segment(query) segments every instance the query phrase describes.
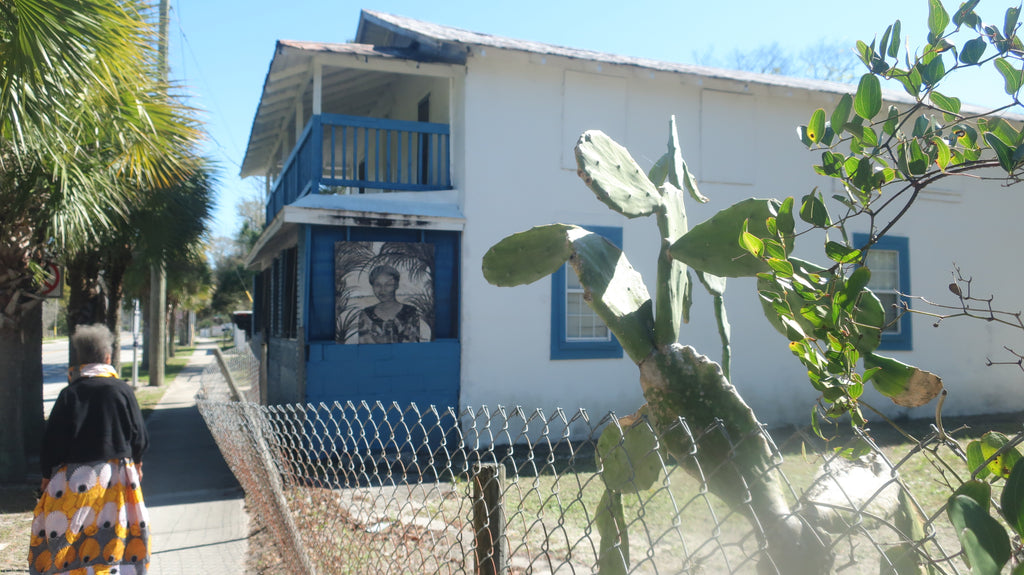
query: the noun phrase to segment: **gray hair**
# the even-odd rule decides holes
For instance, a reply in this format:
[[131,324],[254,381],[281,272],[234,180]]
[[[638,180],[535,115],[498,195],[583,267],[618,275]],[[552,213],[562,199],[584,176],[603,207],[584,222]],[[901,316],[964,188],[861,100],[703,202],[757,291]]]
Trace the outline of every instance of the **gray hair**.
[[97,323],[92,325],[80,325],[76,327],[74,335],[70,339],[75,350],[78,364],[101,363],[106,363],[112,354],[113,346],[113,335],[105,325]]

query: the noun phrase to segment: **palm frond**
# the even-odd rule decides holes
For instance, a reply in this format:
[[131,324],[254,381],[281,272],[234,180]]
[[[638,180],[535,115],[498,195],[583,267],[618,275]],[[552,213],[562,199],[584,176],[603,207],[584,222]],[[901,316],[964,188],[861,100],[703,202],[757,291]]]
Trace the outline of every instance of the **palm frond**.
[[335,307],[336,313],[335,340],[339,343],[345,343],[349,338],[358,335],[358,318],[359,312],[358,308],[350,305],[351,297],[355,294],[355,290],[343,280],[336,284]]
[[335,273],[336,283],[349,274],[355,272],[360,272],[367,269],[368,265],[374,258],[372,243],[368,242],[336,242],[335,247]]
[[[150,8],[142,0],[10,0],[0,4],[0,139],[15,143],[16,161],[40,158],[66,188],[97,196],[100,208],[123,211],[124,203],[104,192],[128,183],[141,187],[168,186],[188,172],[200,134],[195,111],[184,104],[174,87],[156,77],[154,30],[145,17]],[[102,216],[92,213],[90,219],[102,222]],[[69,214],[72,224],[78,216]]]
[[418,282],[432,278],[434,263],[434,246],[428,243],[416,242],[386,242],[381,245],[380,250],[371,265],[389,265],[406,272],[411,280]]
[[336,322],[335,341],[339,343],[344,343],[353,338],[358,336],[358,324],[359,310],[355,309],[350,309],[337,315]]
[[419,312],[421,317],[433,331],[435,324],[435,304],[432,290],[426,290],[410,295],[405,298],[408,304],[416,308]]
[[147,262],[168,261],[185,252],[198,250],[204,245],[213,210],[215,176],[209,164],[202,163],[194,166],[188,177],[172,186],[147,190],[140,193],[142,202],[133,206],[129,220],[138,232],[137,242],[140,255]]

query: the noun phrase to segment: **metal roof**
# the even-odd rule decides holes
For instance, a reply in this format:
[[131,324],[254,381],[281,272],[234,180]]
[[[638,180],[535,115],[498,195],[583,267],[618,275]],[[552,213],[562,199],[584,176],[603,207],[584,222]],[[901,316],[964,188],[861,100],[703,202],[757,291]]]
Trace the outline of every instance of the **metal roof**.
[[441,42],[469,47],[481,46],[611,64],[637,67],[651,70],[713,78],[818,91],[848,93],[851,85],[841,83],[684,64],[632,57],[497,36],[459,29],[370,10],[363,10],[356,41],[365,42],[370,35],[366,32],[375,26],[412,37],[422,42]]
[[[420,63],[440,63],[452,66],[462,66],[473,47],[486,47],[582,60],[713,79],[818,92],[842,94],[855,92],[856,87],[843,83],[674,63],[571,48],[531,41],[513,39],[454,28],[370,10],[362,10],[355,43],[340,44],[278,40],[253,125],[240,176],[261,175],[270,163],[279,137],[294,115],[295,106],[299,98],[309,99],[313,58],[318,55],[334,55],[330,75],[325,70],[323,82],[324,107],[329,98],[348,107],[345,112],[354,115],[365,115],[374,100],[371,94],[378,93],[390,80],[373,65],[389,61]],[[903,92],[886,90],[882,93],[886,101],[898,103],[914,103],[913,99]],[[353,68],[334,68],[339,61],[352,63]],[[365,110],[357,108],[362,101]]]

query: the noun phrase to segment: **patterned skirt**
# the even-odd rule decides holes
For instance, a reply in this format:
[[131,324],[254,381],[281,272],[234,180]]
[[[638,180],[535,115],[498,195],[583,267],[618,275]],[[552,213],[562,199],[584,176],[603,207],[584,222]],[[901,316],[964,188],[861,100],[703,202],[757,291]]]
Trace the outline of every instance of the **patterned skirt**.
[[50,482],[35,507],[29,557],[29,572],[33,575],[145,575],[149,564],[149,514],[144,505],[137,466],[128,458],[97,462],[69,464],[54,472]]

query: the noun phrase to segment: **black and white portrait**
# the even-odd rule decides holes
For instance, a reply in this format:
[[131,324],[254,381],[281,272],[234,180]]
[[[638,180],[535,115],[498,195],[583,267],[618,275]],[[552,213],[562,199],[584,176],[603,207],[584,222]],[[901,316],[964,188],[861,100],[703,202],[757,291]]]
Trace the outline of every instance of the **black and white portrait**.
[[339,344],[410,343],[431,341],[434,322],[433,274],[434,260],[433,245],[425,243],[399,242],[342,242],[335,243],[335,300],[336,322],[335,339]]

